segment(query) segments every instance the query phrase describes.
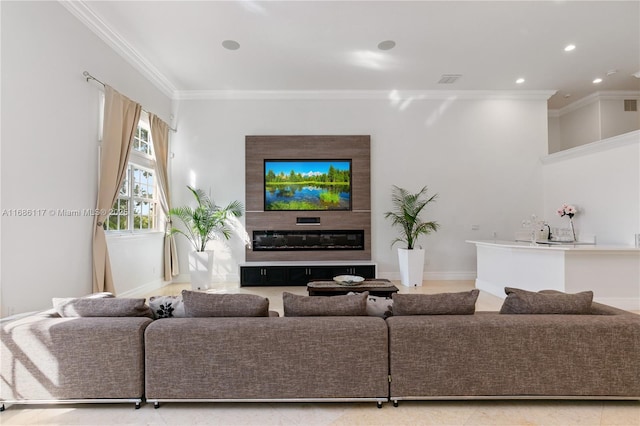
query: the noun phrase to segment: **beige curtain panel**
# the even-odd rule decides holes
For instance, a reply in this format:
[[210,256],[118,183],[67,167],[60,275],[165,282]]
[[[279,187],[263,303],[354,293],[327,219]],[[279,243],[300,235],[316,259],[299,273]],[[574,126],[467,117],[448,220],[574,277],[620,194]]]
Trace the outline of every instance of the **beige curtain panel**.
[[171,201],[168,175],[169,137],[169,126],[155,115],[149,112],[149,117],[152,140],[156,158],[156,173],[159,190],[159,199],[161,207],[167,219],[165,236],[164,241],[164,280],[169,281],[175,276],[179,274],[179,270],[177,252],[174,236],[169,233],[172,226],[171,218],[169,214],[171,207]]
[[105,214],[96,215],[94,223],[93,248],[93,292],[107,291],[115,293],[108,251],[103,225],[118,195],[119,190],[126,175],[128,160],[141,112],[141,106],[122,95],[109,86],[105,84],[105,100],[103,134],[101,153],[100,176],[97,203],[97,210]]

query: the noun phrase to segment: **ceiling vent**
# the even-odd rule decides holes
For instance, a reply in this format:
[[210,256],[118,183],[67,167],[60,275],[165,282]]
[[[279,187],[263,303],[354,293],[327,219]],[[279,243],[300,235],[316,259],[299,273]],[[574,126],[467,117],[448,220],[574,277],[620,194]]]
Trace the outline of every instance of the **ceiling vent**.
[[451,84],[456,82],[462,75],[456,74],[443,74],[438,82],[438,84]]
[[634,112],[638,111],[637,106],[637,100],[635,99],[627,99],[625,100],[624,101],[624,111],[627,112]]

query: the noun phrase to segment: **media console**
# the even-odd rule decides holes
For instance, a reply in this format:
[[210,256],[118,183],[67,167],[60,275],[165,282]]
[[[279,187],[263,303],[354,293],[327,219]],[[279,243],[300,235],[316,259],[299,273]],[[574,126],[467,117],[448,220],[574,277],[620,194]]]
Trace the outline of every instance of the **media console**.
[[339,275],[357,275],[369,279],[375,278],[376,272],[376,264],[369,262],[322,262],[288,263],[273,262],[269,263],[246,263],[240,265],[240,287],[253,286],[296,286],[305,285],[312,280],[330,280]]

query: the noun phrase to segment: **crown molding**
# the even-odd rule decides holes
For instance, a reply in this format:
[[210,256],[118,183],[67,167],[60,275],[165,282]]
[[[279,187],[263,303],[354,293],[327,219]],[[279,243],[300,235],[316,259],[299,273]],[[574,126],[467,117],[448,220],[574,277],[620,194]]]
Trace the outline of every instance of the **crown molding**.
[[92,10],[89,6],[86,1],[58,0],[60,4],[79,20],[102,40],[110,46],[114,51],[120,55],[162,92],[172,99],[177,91],[175,86],[149,61],[132,46],[119,34],[115,31]]
[[393,101],[416,100],[440,100],[445,99],[450,100],[497,99],[538,100],[547,100],[556,92],[549,90],[519,91],[483,90],[405,90],[401,91],[395,90],[191,90],[187,91],[176,91],[173,99],[180,100],[388,100]]

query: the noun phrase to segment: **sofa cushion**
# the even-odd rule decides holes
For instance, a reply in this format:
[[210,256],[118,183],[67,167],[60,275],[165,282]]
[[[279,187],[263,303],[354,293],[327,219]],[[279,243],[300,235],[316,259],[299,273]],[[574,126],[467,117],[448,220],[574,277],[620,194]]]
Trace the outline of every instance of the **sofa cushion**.
[[57,313],[62,317],[146,317],[153,318],[153,314],[150,309],[145,303],[145,298],[123,298],[103,297],[97,298],[86,297],[82,298],[53,298],[53,306]]
[[534,292],[516,288],[505,287],[505,292],[507,296],[500,310],[500,314],[590,314],[593,297],[593,291],[588,291],[572,294],[548,291]]
[[257,295],[243,294],[212,294],[183,290],[182,295],[186,317],[260,317],[269,316],[269,299]]
[[149,305],[154,315],[154,319],[167,318],[181,318],[185,317],[185,310],[182,296],[154,296],[149,299]]
[[367,302],[368,292],[364,292],[351,295],[327,296],[303,296],[294,294],[287,292],[283,292],[283,301],[284,315],[289,317],[312,316],[367,316]]
[[479,290],[475,289],[467,292],[431,294],[400,294],[396,293],[392,295],[393,301],[393,312],[394,316],[418,315],[471,315],[475,313],[475,304],[479,294]]

